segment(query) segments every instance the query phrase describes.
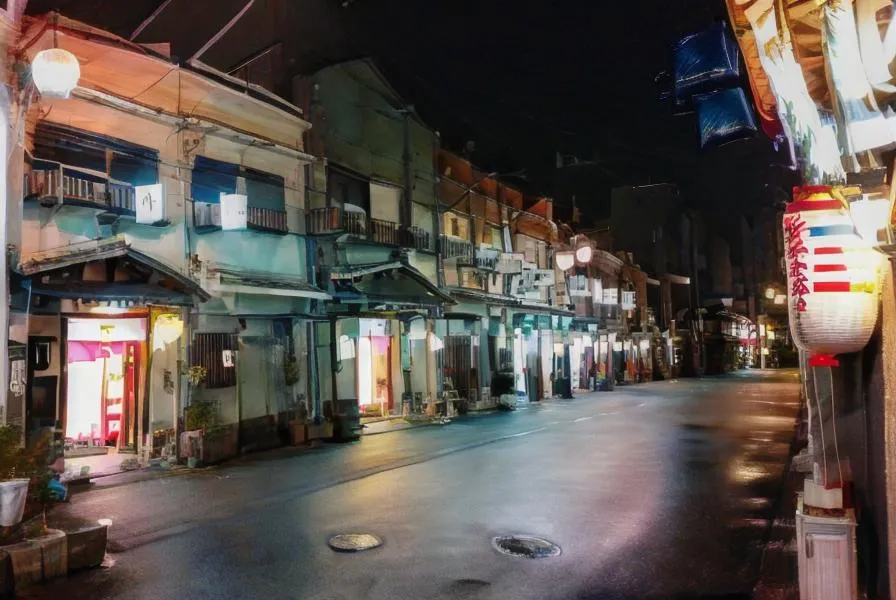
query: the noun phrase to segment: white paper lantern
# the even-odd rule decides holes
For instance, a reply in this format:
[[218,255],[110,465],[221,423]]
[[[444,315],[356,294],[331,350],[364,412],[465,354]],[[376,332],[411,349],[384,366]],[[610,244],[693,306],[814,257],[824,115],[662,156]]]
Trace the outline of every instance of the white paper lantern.
[[68,98],[73,90],[77,86],[80,76],[80,66],[77,58],[69,51],[59,48],[53,48],[39,51],[33,59],[31,67],[33,81],[40,94],[45,97]]
[[573,267],[575,263],[575,256],[573,252],[556,252],[555,255],[555,261],[558,268],[563,271],[567,271]]
[[810,365],[837,365],[834,355],[859,351],[866,345],[876,326],[879,300],[878,295],[881,258],[858,234],[844,205],[832,195],[832,188],[825,186],[806,186],[795,190],[793,202],[788,206],[783,220],[788,283],[788,306],[792,336],[797,347],[810,354]]
[[590,245],[582,245],[576,250],[575,257],[579,264],[588,264],[591,260],[593,255],[593,251]]

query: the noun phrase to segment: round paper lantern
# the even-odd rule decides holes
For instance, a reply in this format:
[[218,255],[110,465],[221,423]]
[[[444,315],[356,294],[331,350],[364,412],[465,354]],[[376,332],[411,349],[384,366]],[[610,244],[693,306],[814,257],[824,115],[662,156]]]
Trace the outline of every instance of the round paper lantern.
[[868,343],[876,325],[879,301],[878,294],[881,258],[857,233],[845,205],[833,195],[833,188],[826,186],[805,186],[794,190],[794,201],[788,205],[783,219],[788,285],[788,303],[791,333],[796,346],[810,355],[810,364],[814,366],[837,365],[834,355],[859,351]]
[[586,243],[577,248],[575,255],[577,262],[581,264],[586,264],[590,263],[593,255],[593,251],[590,245]]
[[68,98],[71,92],[77,85],[80,75],[80,67],[77,58],[69,51],[59,48],[52,48],[38,52],[33,59],[31,67],[32,79],[37,89],[41,95],[47,97]]
[[555,253],[555,261],[558,268],[563,271],[567,271],[572,268],[575,264],[575,253],[566,251],[564,252],[559,252]]

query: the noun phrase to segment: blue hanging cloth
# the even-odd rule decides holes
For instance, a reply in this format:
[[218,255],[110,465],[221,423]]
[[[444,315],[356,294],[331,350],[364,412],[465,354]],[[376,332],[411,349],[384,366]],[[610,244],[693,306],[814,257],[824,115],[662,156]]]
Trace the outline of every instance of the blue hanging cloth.
[[698,95],[694,97],[700,135],[700,147],[705,150],[723,145],[735,141],[750,138],[756,135],[758,128],[755,116],[743,90],[740,87]]
[[681,39],[674,48],[674,83],[676,104],[685,105],[690,103],[692,97],[697,94],[738,85],[740,77],[739,66],[739,51],[735,40],[733,40],[725,23],[721,22],[708,29]]

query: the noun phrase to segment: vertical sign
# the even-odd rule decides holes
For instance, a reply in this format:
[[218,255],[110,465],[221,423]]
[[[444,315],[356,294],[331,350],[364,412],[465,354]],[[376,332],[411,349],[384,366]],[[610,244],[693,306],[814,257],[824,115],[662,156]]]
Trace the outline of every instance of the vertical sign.
[[221,226],[222,230],[245,230],[247,227],[247,216],[248,208],[247,203],[248,199],[246,195],[238,194],[224,194],[222,193],[220,197],[221,211]]
[[146,224],[151,225],[165,220],[165,205],[163,193],[163,187],[161,183],[156,184],[135,186],[136,220],[137,224]]

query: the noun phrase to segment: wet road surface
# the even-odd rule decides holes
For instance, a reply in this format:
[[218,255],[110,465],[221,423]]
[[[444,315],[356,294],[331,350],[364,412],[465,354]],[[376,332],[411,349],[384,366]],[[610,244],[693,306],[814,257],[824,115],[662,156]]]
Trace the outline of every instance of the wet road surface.
[[[100,487],[78,495],[58,512],[112,519],[110,567],[81,573],[65,581],[31,590],[22,597],[88,599],[340,599],[518,598],[559,599],[748,597],[757,577],[762,544],[780,486],[797,417],[799,384],[795,371],[751,372],[724,378],[653,383],[548,402],[517,412],[466,418],[452,423],[368,437],[357,443],[304,452],[263,455],[222,468],[125,485]],[[517,533],[545,537],[562,548],[560,557],[532,560],[499,554],[492,546],[493,537]],[[370,532],[384,539],[382,547],[360,554],[334,553],[325,542],[339,532]]]

